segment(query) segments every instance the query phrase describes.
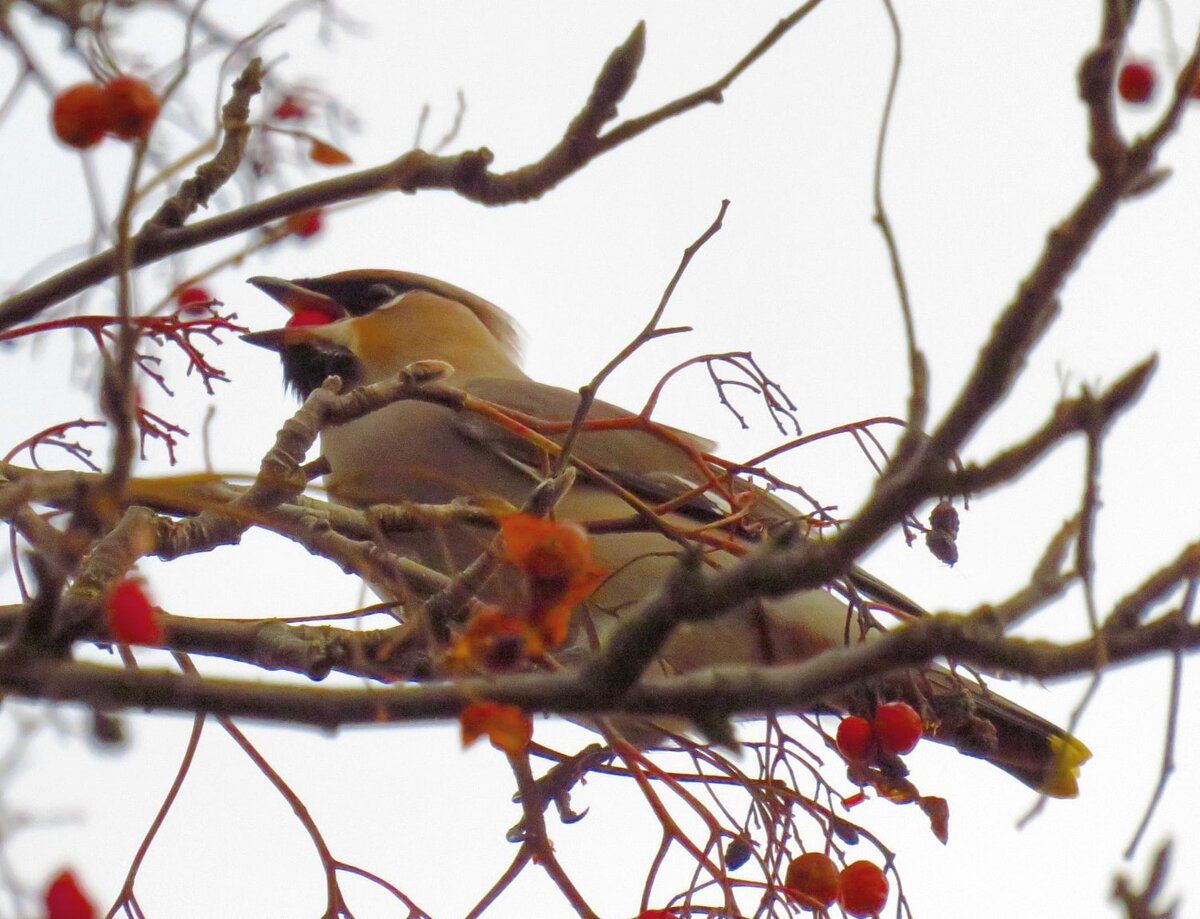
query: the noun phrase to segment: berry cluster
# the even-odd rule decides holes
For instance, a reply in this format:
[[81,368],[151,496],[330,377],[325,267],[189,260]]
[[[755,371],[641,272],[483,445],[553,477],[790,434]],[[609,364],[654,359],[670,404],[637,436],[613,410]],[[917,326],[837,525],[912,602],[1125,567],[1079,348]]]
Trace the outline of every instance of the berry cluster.
[[146,138],[162,107],[160,97],[145,81],[131,76],[117,76],[105,84],[83,83],[68,88],[55,98],[52,110],[52,122],[55,134],[64,144],[79,149],[91,148],[108,135],[129,141]]
[[878,706],[872,721],[856,716],[846,716],[839,724],[836,735],[837,747],[848,760],[859,763],[868,763],[875,759],[880,750],[888,754],[903,755],[912,751],[923,734],[923,724],[920,716],[909,704],[902,702],[890,702]]
[[828,909],[836,900],[847,915],[854,917],[869,917],[878,915],[886,903],[889,891],[889,885],[883,870],[873,863],[863,860],[852,863],[839,871],[830,857],[822,853],[811,852],[801,855],[790,861],[784,881],[791,899],[803,908],[815,911]]

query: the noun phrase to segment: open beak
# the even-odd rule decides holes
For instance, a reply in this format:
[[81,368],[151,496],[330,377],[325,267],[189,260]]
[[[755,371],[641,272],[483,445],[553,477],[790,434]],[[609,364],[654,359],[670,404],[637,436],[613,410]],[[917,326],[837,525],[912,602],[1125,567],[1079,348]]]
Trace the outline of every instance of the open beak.
[[[337,301],[323,294],[307,289],[288,280],[266,276],[248,278],[248,282],[288,309],[294,317],[301,312],[315,312],[323,314],[332,322],[347,317],[347,312]],[[287,345],[311,338],[310,328],[307,324],[248,333],[241,336],[242,341],[280,353]]]
[[246,342],[276,352],[281,352],[292,337],[289,329],[281,328],[241,334],[241,339]]
[[333,298],[305,288],[287,280],[266,276],[257,276],[248,279],[247,283],[254,286],[295,314],[301,311],[313,311],[323,313],[328,316],[331,322],[344,318],[348,315],[345,309]]

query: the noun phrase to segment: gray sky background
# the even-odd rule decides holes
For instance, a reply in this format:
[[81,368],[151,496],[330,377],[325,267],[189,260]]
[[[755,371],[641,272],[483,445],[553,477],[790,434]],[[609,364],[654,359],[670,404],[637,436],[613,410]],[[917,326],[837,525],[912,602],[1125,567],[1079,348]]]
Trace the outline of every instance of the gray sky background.
[[[692,353],[748,348],[793,397],[806,432],[877,415],[904,415],[906,373],[898,307],[882,241],[870,218],[874,143],[891,61],[891,33],[881,4],[828,0],[727,92],[724,104],[693,112],[606,156],[534,204],[487,210],[445,194],[393,195],[331,215],[321,237],[286,244],[216,278],[212,289],[254,329],[279,325],[279,309],[242,282],[250,274],[303,276],[356,267],[397,267],[442,277],[501,304],[525,327],[528,370],[558,385],[578,387],[643,326],[685,247],[710,223],[724,197],[732,201],[725,227],[692,264],[665,319],[696,331],[648,346],[606,384],[605,399],[636,407],[664,371]],[[1074,71],[1097,30],[1098,4],[900,2],[905,59],[883,177],[932,380],[933,418],[948,405],[993,321],[1038,253],[1046,232],[1093,181]],[[357,3],[343,5],[363,26],[318,47],[314,16],[297,16],[266,44],[279,78],[314,84],[354,109],[362,131],[335,138],[364,167],[390,159],[410,146],[422,104],[430,104],[427,142],[448,129],[461,88],[468,106],[454,149],[489,146],[500,169],[531,162],[554,143],[587,94],[600,64],[640,18],[648,23],[647,58],[621,115],[643,112],[720,76],[790,8],[782,4]],[[1195,538],[1200,505],[1197,340],[1200,108],[1163,156],[1176,173],[1159,191],[1125,206],[1065,289],[1062,317],[1033,354],[1019,388],[972,442],[965,459],[983,459],[1040,424],[1060,395],[1108,382],[1153,352],[1161,359],[1150,393],[1115,429],[1105,454],[1096,587],[1102,610]],[[937,844],[917,810],[873,801],[852,813],[893,848],[916,917],[1105,916],[1113,871],[1141,869],[1157,842],[1177,840],[1171,888],[1195,899],[1200,739],[1188,666],[1176,751],[1177,771],[1136,860],[1120,860],[1158,777],[1170,668],[1160,660],[1107,674],[1078,731],[1096,756],[1084,770],[1080,800],[1054,803],[1023,832],[1013,829],[1034,796],[992,769],[944,750],[921,748],[908,759],[918,786],[951,801],[951,843]],[[504,759],[486,745],[461,753],[455,726],[342,732],[338,737],[246,724],[244,729],[308,805],[338,857],[384,875],[437,917],[462,915],[515,854],[502,832],[518,818]],[[293,916],[319,913],[323,881],[311,848],[287,807],[216,725],[208,725],[189,781],[142,870],[141,901],[149,916]],[[3,791],[3,806],[36,822],[5,839],[4,856],[21,879],[35,883],[66,862],[77,866],[100,902],[111,896],[170,781],[191,724],[187,718],[131,716],[132,747],[120,755],[96,754],[77,734],[78,713],[64,711],[42,726]],[[1083,489],[1082,445],[1071,443],[1005,491],[975,499],[963,517],[960,564],[950,570],[895,534],[869,558],[869,567],[933,609],[967,610],[1015,591]],[[325,613],[357,604],[358,584],[283,541],[252,533],[241,547],[144,569],[160,603],[175,614],[247,616]],[[0,280],[9,285],[48,255],[86,237],[90,222],[76,158],[47,137],[45,100],[29,94],[0,128],[6,164],[0,187],[9,217]],[[229,341],[215,356],[232,378],[211,400],[168,354],[174,401],[152,394],[151,407],[197,433],[181,447],[181,470],[203,469],[200,430],[210,404],[212,461],[219,472],[249,473],[292,408],[268,353]],[[569,828],[550,821],[558,853],[602,916],[632,917],[658,833],[631,787],[596,777],[575,795],[589,817]],[[96,414],[88,387],[57,388],[73,346],[65,334],[0,364],[6,444],[59,419]],[[766,416],[746,402],[752,430],[739,431],[698,371],[667,390],[660,419],[718,439],[724,456],[750,457],[779,439]],[[869,489],[872,473],[848,438],[789,456],[779,470],[849,514]],[[559,917],[571,914],[540,874],[529,869],[490,915]],[[1086,688],[1079,682],[1050,688],[1005,683],[1003,691],[1051,718],[1067,719]],[[165,14],[129,30],[119,41],[161,65],[176,52],[178,31]],[[1021,632],[1064,639],[1087,633],[1082,599],[1076,591]],[[1163,3],[1144,3],[1135,48],[1165,68],[1171,59]],[[94,156],[111,197],[120,189],[127,149],[110,143]],[[365,885],[345,881],[358,916],[404,915]],[[1200,3],[1171,3],[1175,40],[1187,47],[1200,19]],[[536,735],[550,744],[588,743],[586,731],[539,720]],[[7,704],[0,725],[4,744],[43,710]],[[212,2],[209,13],[238,29],[251,25],[245,4]],[[142,294],[149,303],[174,282],[168,268],[144,271]],[[195,74],[199,118],[217,90],[211,66]],[[1154,107],[1120,112],[1127,131],[1148,126]],[[28,25],[44,61],[54,60],[58,41]],[[165,470],[159,450],[140,471]],[[90,308],[111,308],[108,290]],[[63,67],[63,85],[82,75]]]

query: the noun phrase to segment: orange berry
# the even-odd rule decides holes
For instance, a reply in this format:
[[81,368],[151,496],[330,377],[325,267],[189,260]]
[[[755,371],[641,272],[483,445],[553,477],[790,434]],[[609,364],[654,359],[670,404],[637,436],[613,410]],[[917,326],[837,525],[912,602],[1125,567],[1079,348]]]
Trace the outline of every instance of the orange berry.
[[569,628],[572,609],[595,590],[608,572],[593,563],[590,536],[577,523],[545,520],[523,513],[505,515],[500,522],[505,559],[523,573],[528,592],[527,616],[550,645],[559,645],[565,640]]
[[314,208],[290,215],[285,219],[285,227],[292,234],[302,238],[309,238],[320,232],[323,226],[324,212],[319,208]]
[[352,158],[341,150],[323,141],[313,140],[310,152],[310,160],[323,165],[344,165],[352,163]]
[[144,80],[129,76],[118,76],[109,82],[104,89],[109,115],[108,131],[119,138],[126,140],[136,140],[147,136],[160,111],[161,101],[156,92]]
[[817,852],[809,852],[796,857],[789,863],[784,881],[790,896],[805,909],[823,910],[830,906],[838,896],[839,882],[839,874],[834,862],[825,854]]
[[132,577],[117,583],[109,593],[106,603],[106,619],[110,635],[115,641],[132,644],[161,644],[164,636],[158,610],[149,601],[141,578]]
[[109,115],[104,88],[94,83],[83,83],[70,87],[57,96],[53,103],[52,122],[55,135],[65,144],[80,149],[92,147],[102,139],[108,127]]
[[567,522],[554,525],[525,558],[523,569],[531,579],[546,585],[548,589],[554,589],[560,582],[568,581],[578,573],[586,569],[591,559],[591,544],[585,530],[577,524]]
[[920,716],[911,706],[904,702],[892,702],[878,706],[873,721],[874,731],[882,747],[890,753],[905,755],[913,750],[923,734],[923,723]]
[[872,726],[866,719],[856,716],[847,716],[839,723],[836,734],[836,743],[839,750],[847,759],[854,761],[865,761],[870,759],[873,753],[875,738]]
[[864,860],[853,863],[845,868],[840,874],[838,900],[843,909],[848,915],[861,919],[879,914],[886,903],[890,887],[882,869],[870,862]]
[[47,919],[95,919],[95,908],[80,886],[73,872],[67,869],[60,872],[51,882],[45,892],[44,897]]
[[527,750],[532,738],[533,728],[530,716],[518,707],[497,703],[490,700],[479,700],[468,704],[460,714],[460,722],[463,747],[468,746],[483,734],[487,734],[493,746],[500,750],[516,755]]

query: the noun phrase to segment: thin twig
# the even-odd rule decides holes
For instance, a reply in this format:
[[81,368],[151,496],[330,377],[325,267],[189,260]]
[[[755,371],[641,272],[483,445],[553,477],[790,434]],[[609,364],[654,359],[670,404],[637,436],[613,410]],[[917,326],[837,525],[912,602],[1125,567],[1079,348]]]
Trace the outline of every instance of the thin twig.
[[[1182,652],[1177,650],[1172,656],[1172,669],[1167,711],[1167,722],[1164,737],[1164,745],[1158,781],[1138,827],[1124,853],[1126,859],[1132,858],[1163,796],[1170,777],[1174,770],[1175,762],[1174,756],[1181,694],[1182,672]],[[1177,615],[1184,621],[1189,621],[1194,609],[1200,584],[1195,579],[1189,583]]]
[[681,329],[659,330],[658,325],[680,280],[696,253],[721,229],[730,201],[726,199],[721,202],[718,215],[706,230],[686,249],[655,310],[641,331],[616,355],[600,369],[589,383],[580,388],[580,400],[570,427],[564,439],[555,464],[555,475],[561,474],[569,464],[573,447],[594,402],[599,389],[608,376],[645,344],[651,340],[669,332],[681,331]]

